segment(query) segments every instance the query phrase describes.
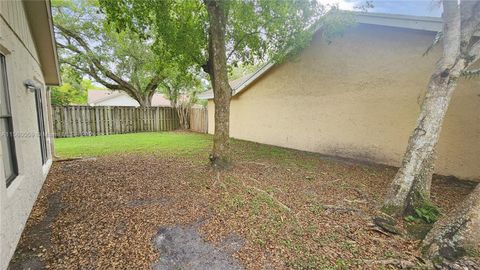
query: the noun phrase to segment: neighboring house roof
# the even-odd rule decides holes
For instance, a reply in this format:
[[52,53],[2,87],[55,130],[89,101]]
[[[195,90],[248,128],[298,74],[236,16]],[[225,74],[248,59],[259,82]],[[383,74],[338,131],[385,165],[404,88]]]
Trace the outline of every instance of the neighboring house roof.
[[60,85],[60,76],[58,60],[56,48],[51,10],[50,0],[44,0],[42,1],[23,1],[24,6],[28,22],[38,55],[43,77],[44,75],[45,84],[50,85]]
[[[382,13],[348,12],[349,13],[354,13],[357,23],[403,28],[407,29],[429,31],[436,32],[441,31],[443,25],[441,18],[433,17],[386,14]],[[232,97],[247,89],[250,85],[262,76],[275,65],[273,62],[269,62],[255,72],[247,75],[239,80],[242,80],[238,83],[237,80],[230,82],[232,89]],[[213,99],[213,91],[211,90],[199,95],[199,99]]]
[[[126,96],[133,100],[129,95],[122,91],[102,90],[89,90],[88,92],[87,103],[91,105],[96,105],[96,104],[122,96]],[[163,95],[159,93],[155,93],[153,97],[152,96],[151,106],[158,107],[171,107],[170,100],[166,99]]]
[[96,103],[115,93],[115,91],[101,90],[88,90],[88,94],[87,101],[88,104]]
[[155,93],[153,97],[152,98],[151,106],[166,107],[170,107],[171,105],[171,104],[170,100],[169,100],[162,95],[164,94]]
[[[273,66],[273,63],[267,63],[260,68],[256,71],[252,73],[246,75],[238,79],[229,82],[230,85],[232,89],[232,95],[234,95],[241,91],[243,91],[244,88],[248,86],[260,76],[269,69]],[[199,100],[200,99],[213,99],[213,92],[214,91],[210,90],[198,95]]]

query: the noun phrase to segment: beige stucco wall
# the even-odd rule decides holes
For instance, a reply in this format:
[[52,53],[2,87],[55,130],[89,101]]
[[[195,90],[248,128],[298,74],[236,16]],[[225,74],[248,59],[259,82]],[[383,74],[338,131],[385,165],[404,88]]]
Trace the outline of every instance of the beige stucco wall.
[[[19,170],[19,174],[7,188],[5,182],[3,162],[0,162],[0,269],[6,269],[20,237],[25,224],[51,164],[51,160],[42,166],[39,137],[37,136],[38,128],[34,93],[26,89],[22,82],[28,79],[33,80],[42,85],[44,81],[38,61],[37,53],[29,35],[30,31],[25,15],[23,4],[19,1],[0,1],[0,51],[6,58],[13,124],[15,133],[15,145]],[[43,87],[44,104],[46,104],[46,96],[45,87]],[[45,109],[45,117],[49,116]],[[50,144],[50,138],[46,142]],[[47,153],[50,158],[51,153]]]
[[[409,135],[414,127],[419,110],[418,98],[423,93],[440,52],[440,47],[424,58],[422,54],[432,41],[435,33],[369,25],[358,25],[329,45],[316,36],[311,46],[302,52],[298,59],[282,64],[270,71],[247,90],[232,99],[230,132],[232,137],[257,142],[398,166],[405,150]],[[461,178],[480,179],[480,79],[461,80],[448,112],[438,147],[437,172],[444,175],[454,175]],[[209,133],[214,131],[214,103],[209,100]]]

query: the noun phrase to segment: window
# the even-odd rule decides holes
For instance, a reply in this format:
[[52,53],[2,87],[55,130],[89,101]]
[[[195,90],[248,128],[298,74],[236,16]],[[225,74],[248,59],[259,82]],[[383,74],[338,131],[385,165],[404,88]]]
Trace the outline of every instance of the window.
[[36,108],[37,112],[38,131],[39,131],[40,144],[42,160],[42,164],[45,164],[47,160],[47,147],[46,138],[45,125],[43,105],[42,93],[42,89],[43,88],[39,87],[35,89]]
[[2,159],[4,167],[4,172],[7,186],[13,181],[18,174],[17,159],[16,160],[15,145],[13,135],[13,129],[11,112],[10,107],[10,103],[8,90],[7,73],[5,59],[4,55],[0,54],[0,136],[2,152]]

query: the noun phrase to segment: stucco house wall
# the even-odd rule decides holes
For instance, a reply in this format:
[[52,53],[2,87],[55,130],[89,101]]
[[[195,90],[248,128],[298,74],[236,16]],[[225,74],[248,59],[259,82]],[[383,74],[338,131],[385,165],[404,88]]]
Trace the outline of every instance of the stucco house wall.
[[[231,137],[268,144],[391,165],[399,166],[409,138],[419,112],[420,101],[441,50],[437,48],[427,56],[421,56],[434,38],[434,32],[366,24],[359,24],[329,44],[316,35],[311,44],[297,58],[274,67],[240,93],[234,96],[231,102],[230,131]],[[461,80],[453,99],[445,121],[438,148],[437,173],[468,179],[480,179],[480,79]],[[210,99],[208,104],[209,120],[209,134],[214,132],[214,102]]]
[[[5,180],[3,162],[0,162],[0,269],[6,269],[17,244],[34,203],[48,172],[52,162],[51,148],[47,146],[47,155],[48,159],[43,165],[38,134],[38,128],[35,93],[24,86],[24,80],[31,80],[41,88],[44,104],[49,103],[45,77],[45,66],[41,63],[46,61],[44,57],[45,51],[39,51],[40,42],[33,37],[31,26],[32,22],[27,20],[27,12],[33,11],[26,8],[23,1],[17,0],[13,1],[0,1],[0,51],[5,57],[13,127],[14,133],[15,149],[18,165],[18,175],[7,188]],[[56,57],[51,57],[54,69],[49,71],[50,80],[58,81],[58,70],[56,66]],[[48,17],[47,10],[36,9],[36,19]],[[48,131],[49,111],[45,104],[44,109],[45,123]],[[45,1],[38,1],[32,5],[48,6]],[[47,136],[47,145],[51,145],[51,137]],[[46,35],[46,38],[51,40],[51,36]],[[4,156],[0,156],[1,161]]]

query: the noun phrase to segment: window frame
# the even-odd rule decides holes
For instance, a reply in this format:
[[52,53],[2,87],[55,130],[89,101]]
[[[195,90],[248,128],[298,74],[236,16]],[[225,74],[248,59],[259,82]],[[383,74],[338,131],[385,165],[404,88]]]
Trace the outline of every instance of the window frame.
[[6,61],[6,56],[0,52],[0,76],[2,76],[3,86],[1,86],[3,89],[5,97],[5,103],[7,114],[5,115],[0,115],[0,119],[6,119],[7,126],[8,132],[8,139],[10,147],[9,151],[12,165],[12,175],[5,178],[7,187],[16,179],[19,174],[18,167],[18,163],[16,150],[14,137],[13,116],[12,118],[11,105],[10,94],[8,80],[7,66]]
[[43,87],[39,87],[35,89],[35,101],[37,116],[38,133],[39,137],[41,155],[42,161],[42,165],[45,165],[48,160],[48,154],[46,136],[47,132],[46,128],[45,121],[44,102],[42,93]]

